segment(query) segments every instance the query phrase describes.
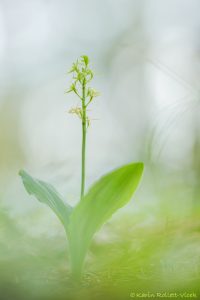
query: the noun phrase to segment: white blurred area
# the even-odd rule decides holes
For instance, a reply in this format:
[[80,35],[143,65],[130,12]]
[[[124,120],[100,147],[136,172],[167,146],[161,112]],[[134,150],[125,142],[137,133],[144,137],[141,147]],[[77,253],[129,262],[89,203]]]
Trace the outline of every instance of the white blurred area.
[[26,196],[17,175],[18,168],[24,168],[34,175],[54,183],[59,190],[70,198],[72,203],[76,201],[79,195],[81,136],[81,123],[76,117],[67,113],[70,108],[77,105],[78,101],[73,95],[63,93],[70,84],[70,76],[66,74],[73,61],[82,54],[87,54],[90,58],[95,74],[93,86],[102,93],[91,106],[90,116],[93,120],[88,131],[87,156],[87,181],[88,185],[105,172],[120,165],[133,161],[143,161],[161,165],[164,169],[174,172],[183,172],[188,169],[192,170],[192,154],[199,137],[199,119],[200,88],[199,81],[200,17],[199,19],[200,4],[199,0],[170,0],[166,1],[152,0],[101,0],[59,0],[55,1],[49,0],[0,0],[0,107],[2,152],[0,161],[2,165],[0,177],[5,184],[1,191],[5,201],[13,201],[16,189],[22,198]]

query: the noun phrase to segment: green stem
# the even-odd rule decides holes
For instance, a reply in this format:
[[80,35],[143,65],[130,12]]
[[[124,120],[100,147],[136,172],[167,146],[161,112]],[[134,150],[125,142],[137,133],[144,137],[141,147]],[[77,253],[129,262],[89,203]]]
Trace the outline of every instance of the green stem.
[[85,162],[86,144],[86,102],[85,104],[86,98],[86,92],[85,94],[86,88],[86,83],[84,80],[82,88],[82,160],[81,177],[81,200],[84,196],[85,184]]

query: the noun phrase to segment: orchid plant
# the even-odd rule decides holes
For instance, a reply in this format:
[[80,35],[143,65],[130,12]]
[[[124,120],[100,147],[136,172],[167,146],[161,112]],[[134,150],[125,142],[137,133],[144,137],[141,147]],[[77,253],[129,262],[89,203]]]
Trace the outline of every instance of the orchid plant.
[[80,101],[80,106],[71,109],[70,112],[75,114],[80,118],[82,125],[82,149],[81,154],[82,158],[81,169],[81,178],[80,199],[78,203],[73,207],[67,203],[65,199],[60,195],[52,185],[43,181],[34,178],[22,169],[19,174],[28,193],[35,196],[41,202],[49,206],[57,216],[63,225],[67,236],[69,248],[69,254],[71,266],[71,271],[73,278],[80,279],[82,274],[85,259],[91,242],[94,235],[111,216],[119,209],[129,202],[135,191],[141,178],[143,171],[143,163],[139,162],[122,166],[107,174],[102,177],[91,186],[85,194],[85,178],[86,172],[85,168],[86,154],[86,137],[90,122],[87,112],[88,107],[99,94],[96,90],[89,87],[94,75],[89,66],[90,64],[89,59],[85,54],[73,64],[69,73],[72,73],[72,77],[73,81],[67,93],[75,93]]

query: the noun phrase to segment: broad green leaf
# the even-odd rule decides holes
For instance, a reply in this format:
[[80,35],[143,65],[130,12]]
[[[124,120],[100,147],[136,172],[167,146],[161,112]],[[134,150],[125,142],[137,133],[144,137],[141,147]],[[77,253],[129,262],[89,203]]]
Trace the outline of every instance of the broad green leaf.
[[85,256],[89,245],[94,234],[112,215],[115,212],[126,204],[131,198],[139,183],[143,170],[143,163],[131,163],[133,164],[126,165],[104,176],[92,186],[90,190],[75,208],[70,216],[69,229],[69,244],[72,263],[72,267],[74,274],[80,274]]
[[61,196],[59,194],[52,185],[34,178],[29,175],[28,173],[23,170],[22,169],[19,173],[23,181],[23,183],[27,191],[30,195],[34,195],[39,201],[48,205],[54,212],[58,217],[63,224],[67,232],[67,229],[69,221],[69,217],[73,208],[69,205],[64,203]]

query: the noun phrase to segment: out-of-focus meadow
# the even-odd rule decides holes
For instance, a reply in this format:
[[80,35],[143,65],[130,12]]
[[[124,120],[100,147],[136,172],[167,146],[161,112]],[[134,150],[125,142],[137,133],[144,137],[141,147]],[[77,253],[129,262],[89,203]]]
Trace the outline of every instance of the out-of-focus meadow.
[[[195,292],[200,298],[200,128],[199,57],[200,41],[199,37],[200,25],[199,13],[200,5],[199,0],[170,0],[166,1],[150,0],[104,0],[100,1],[62,0],[53,1],[37,0],[0,0],[0,216],[0,299],[32,300],[75,299],[130,299],[130,294],[137,292]],[[72,206],[78,201],[80,189],[81,122],[67,111],[79,102],[72,94],[63,94],[71,82],[67,72],[74,60],[85,53],[90,57],[95,72],[94,87],[102,93],[91,106],[90,116],[92,121],[88,133],[87,156],[87,187],[103,174],[123,164],[134,161],[145,161],[145,171],[141,184],[130,204],[117,213],[95,237],[87,257],[83,283],[77,289],[70,280],[67,244],[63,228],[50,210],[25,192],[18,174],[19,169],[24,168],[35,176],[52,183]]]

